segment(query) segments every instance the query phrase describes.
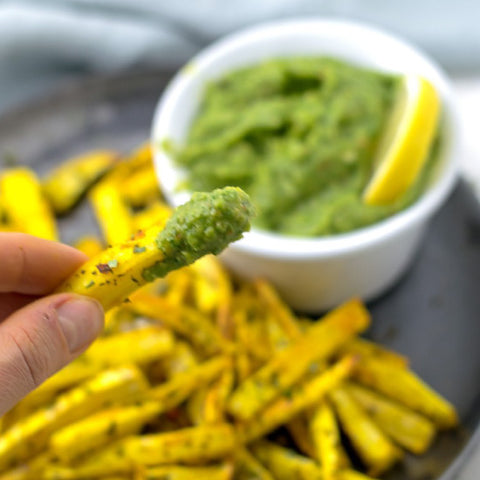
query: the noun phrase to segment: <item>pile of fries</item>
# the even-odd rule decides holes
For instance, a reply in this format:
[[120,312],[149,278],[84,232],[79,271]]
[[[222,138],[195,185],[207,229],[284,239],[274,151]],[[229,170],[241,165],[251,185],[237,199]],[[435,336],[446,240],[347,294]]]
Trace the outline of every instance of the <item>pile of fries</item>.
[[[134,293],[128,302],[107,311],[105,333],[80,357],[26,397],[0,420],[0,480],[70,480],[79,479],[188,480],[288,480],[292,479],[365,480],[385,473],[401,460],[405,451],[420,455],[429,449],[438,431],[455,427],[459,422],[454,407],[410,371],[407,358],[360,337],[370,324],[370,314],[361,302],[354,298],[315,321],[295,315],[265,279],[248,282],[233,280],[214,256],[206,256],[192,265],[176,271]],[[76,245],[91,256],[106,244],[127,240],[136,230],[167,219],[171,212],[159,193],[147,145],[125,160],[110,152],[96,152],[66,163],[42,182],[24,168],[5,172],[0,178],[4,228],[56,239],[55,216],[65,214],[86,196],[94,208],[104,239],[86,238]],[[14,193],[11,181],[32,185],[30,200],[36,195],[36,206],[12,200]],[[26,226],[25,209],[41,207],[34,225]]]
[[127,156],[121,156],[118,152],[107,150],[96,150],[68,160],[55,169],[41,180],[32,169],[22,166],[0,170],[0,231],[14,231],[26,233],[51,240],[59,240],[57,217],[65,216],[86,197],[95,213],[102,236],[101,240],[93,236],[79,239],[77,247],[92,255],[99,252],[107,245],[113,245],[130,239],[134,233],[153,224],[165,223],[172,211],[162,198],[153,165],[150,145],[146,143]]

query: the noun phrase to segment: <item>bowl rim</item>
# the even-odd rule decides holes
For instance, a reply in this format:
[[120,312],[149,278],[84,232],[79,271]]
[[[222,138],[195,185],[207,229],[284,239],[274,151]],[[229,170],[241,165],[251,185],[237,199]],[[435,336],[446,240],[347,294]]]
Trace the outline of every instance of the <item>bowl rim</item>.
[[[324,18],[299,18],[285,20],[264,22],[227,35],[205,48],[196,55],[175,75],[162,94],[155,110],[151,134],[155,167],[162,186],[162,176],[159,170],[159,158],[172,164],[171,159],[158,144],[158,138],[168,138],[169,118],[182,100],[182,95],[197,75],[207,71],[211,63],[232,54],[235,50],[264,41],[272,41],[279,36],[287,36],[299,31],[309,31],[314,35],[318,29],[322,29],[322,35],[329,31],[337,35],[340,30],[349,34],[348,39],[353,42],[358,35],[365,36],[380,42],[389,42],[407,53],[430,69],[436,77],[436,85],[442,98],[446,136],[443,148],[443,165],[439,177],[430,188],[422,194],[418,200],[405,209],[377,223],[349,232],[322,237],[311,238],[290,236],[261,230],[254,227],[249,232],[245,232],[243,238],[231,244],[227,249],[255,255],[285,260],[329,258],[340,255],[347,255],[372,248],[413,227],[427,221],[444,202],[456,183],[459,169],[457,158],[459,149],[458,114],[454,100],[453,88],[447,76],[437,64],[419,49],[408,42],[378,27],[356,21]],[[167,198],[176,206],[187,201],[191,193],[184,191],[178,193],[164,192]]]

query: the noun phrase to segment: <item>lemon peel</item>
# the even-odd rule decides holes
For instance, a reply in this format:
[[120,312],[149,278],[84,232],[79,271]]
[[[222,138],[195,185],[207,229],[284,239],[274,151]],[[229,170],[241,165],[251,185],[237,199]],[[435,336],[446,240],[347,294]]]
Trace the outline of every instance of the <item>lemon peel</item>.
[[392,203],[408,190],[419,176],[426,161],[435,136],[440,115],[440,99],[433,85],[427,80],[420,76],[411,74],[403,76],[396,101],[378,148],[374,164],[375,168],[373,175],[364,192],[363,199],[366,204],[373,205],[386,205]]

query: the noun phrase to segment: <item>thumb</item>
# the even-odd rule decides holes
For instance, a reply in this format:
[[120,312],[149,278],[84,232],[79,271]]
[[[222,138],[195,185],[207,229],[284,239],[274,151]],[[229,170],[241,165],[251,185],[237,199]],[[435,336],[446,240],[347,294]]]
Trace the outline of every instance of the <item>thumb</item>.
[[85,350],[103,328],[103,309],[96,300],[70,294],[59,294],[40,299],[15,312],[0,324],[0,384],[2,391],[0,398],[0,416],[7,411],[29,392]]

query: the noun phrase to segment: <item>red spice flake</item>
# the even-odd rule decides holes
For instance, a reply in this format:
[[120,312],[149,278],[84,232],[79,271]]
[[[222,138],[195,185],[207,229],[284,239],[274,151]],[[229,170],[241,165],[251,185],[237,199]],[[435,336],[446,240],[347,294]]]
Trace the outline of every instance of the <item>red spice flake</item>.
[[174,421],[178,421],[181,417],[181,413],[180,409],[176,408],[173,409],[165,413],[166,417],[170,420],[176,422]]
[[97,264],[96,266],[99,272],[104,274],[107,273],[111,273],[113,272],[111,266],[108,264]]

